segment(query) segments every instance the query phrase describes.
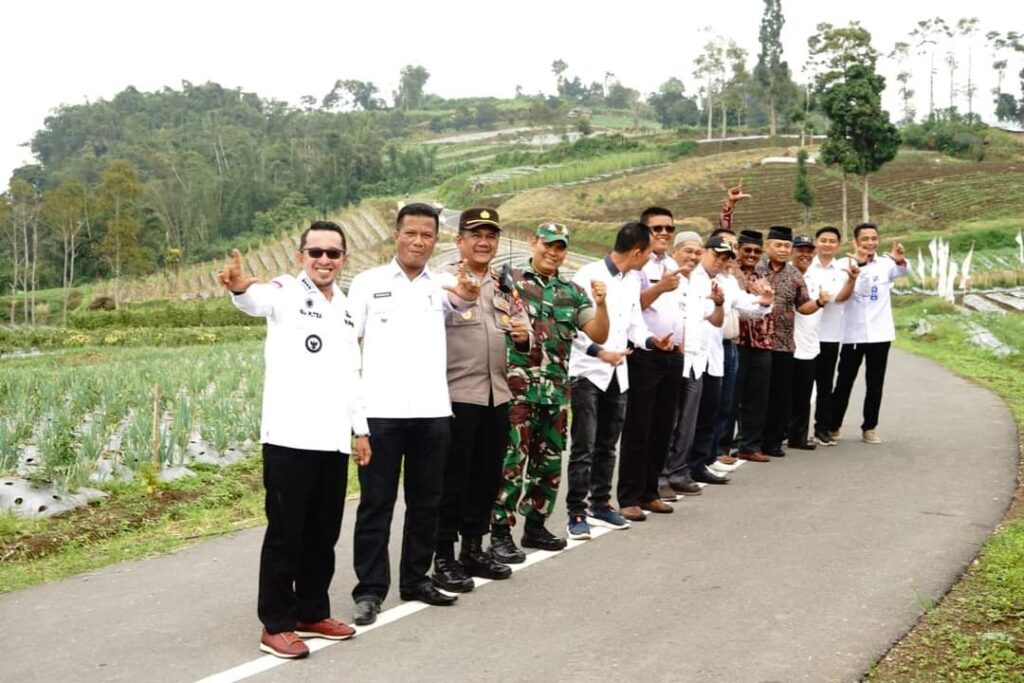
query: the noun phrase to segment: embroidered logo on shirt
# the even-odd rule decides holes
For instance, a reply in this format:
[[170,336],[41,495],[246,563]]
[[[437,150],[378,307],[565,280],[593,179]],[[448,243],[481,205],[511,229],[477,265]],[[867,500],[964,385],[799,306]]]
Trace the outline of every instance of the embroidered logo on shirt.
[[322,348],[322,340],[318,335],[312,334],[305,338],[305,348],[312,353],[318,353]]
[[307,298],[305,301],[305,306],[308,308],[312,308],[314,304],[314,302],[312,298]]

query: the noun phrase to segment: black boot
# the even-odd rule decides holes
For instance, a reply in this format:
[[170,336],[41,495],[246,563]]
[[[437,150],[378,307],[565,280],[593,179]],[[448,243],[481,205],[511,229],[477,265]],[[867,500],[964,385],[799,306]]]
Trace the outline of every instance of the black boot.
[[517,564],[525,561],[525,554],[517,547],[512,538],[510,528],[505,526],[492,525],[490,546],[489,551],[490,555],[497,561],[504,564]]
[[522,543],[523,547],[528,547],[551,551],[559,551],[566,548],[567,542],[565,539],[557,537],[546,529],[542,520],[536,520],[528,518],[524,526],[524,531],[522,539]]
[[450,592],[461,593],[472,591],[475,586],[473,580],[464,567],[456,559],[437,557],[434,562],[434,572],[431,577],[431,581],[434,586]]
[[462,545],[459,557],[459,562],[470,576],[496,580],[501,580],[509,578],[512,572],[511,568],[505,564],[500,563],[489,554],[483,551],[481,537],[463,539]]

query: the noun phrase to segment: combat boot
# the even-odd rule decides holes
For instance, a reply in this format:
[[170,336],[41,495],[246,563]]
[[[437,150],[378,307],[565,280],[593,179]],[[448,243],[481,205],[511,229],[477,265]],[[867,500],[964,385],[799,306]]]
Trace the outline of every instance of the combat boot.
[[517,547],[512,538],[510,528],[502,526],[492,526],[490,546],[489,553],[497,562],[505,564],[516,564],[524,562],[526,558],[525,554]]
[[496,580],[501,580],[509,578],[512,572],[510,567],[498,561],[483,550],[481,537],[469,539],[464,537],[458,561],[470,576]]
[[531,521],[528,519],[525,525],[522,541],[523,547],[528,547],[551,551],[559,551],[565,549],[567,545],[567,541],[554,535],[546,529],[542,522],[538,521]]

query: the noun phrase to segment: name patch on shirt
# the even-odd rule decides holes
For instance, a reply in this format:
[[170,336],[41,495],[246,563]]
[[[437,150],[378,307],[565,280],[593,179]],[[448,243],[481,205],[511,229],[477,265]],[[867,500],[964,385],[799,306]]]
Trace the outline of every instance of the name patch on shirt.
[[322,314],[316,311],[303,309],[299,309],[300,315],[318,319],[322,319]]
[[393,295],[389,290],[385,292],[375,292],[372,297],[375,299],[391,297]]

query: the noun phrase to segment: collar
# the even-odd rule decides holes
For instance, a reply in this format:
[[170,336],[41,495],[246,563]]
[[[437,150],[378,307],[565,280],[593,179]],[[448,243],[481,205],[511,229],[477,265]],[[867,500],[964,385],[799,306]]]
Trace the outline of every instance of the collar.
[[564,283],[570,282],[563,277],[560,270],[557,270],[553,276],[544,276],[535,271],[532,267],[532,262],[528,260],[520,267],[524,274],[524,275],[541,282],[543,278],[549,280],[556,279]]
[[617,277],[623,274],[618,268],[611,258],[610,253],[604,257],[603,260],[609,272],[612,277]]
[[[296,278],[306,293],[311,295],[315,293],[318,294],[326,300],[326,297],[320,289],[314,284],[305,271],[302,271]],[[340,294],[340,289],[336,281],[332,285],[332,300]]]
[[[393,257],[387,266],[389,273],[393,278],[399,275],[408,279],[408,277],[397,261],[397,257]],[[418,275],[410,281],[414,281],[422,277],[429,279],[433,279],[433,275],[428,263]]]

